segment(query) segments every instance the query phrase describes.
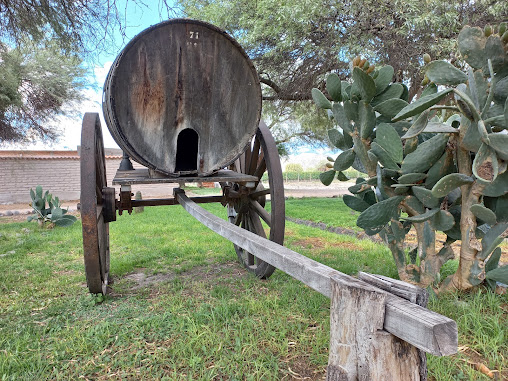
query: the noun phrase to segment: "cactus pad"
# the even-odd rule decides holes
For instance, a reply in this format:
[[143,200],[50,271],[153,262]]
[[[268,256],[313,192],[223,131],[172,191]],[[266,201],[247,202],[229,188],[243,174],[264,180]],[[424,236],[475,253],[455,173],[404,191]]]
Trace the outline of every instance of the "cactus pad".
[[453,215],[448,211],[443,210],[439,210],[439,212],[434,215],[431,219],[430,222],[435,230],[444,231],[450,230],[454,226],[455,222]]
[[371,147],[371,151],[370,149],[369,154],[372,152],[383,166],[386,168],[391,169],[398,171],[400,169],[396,162],[395,162],[390,154],[382,147],[376,142],[372,142]]
[[494,263],[496,258],[497,260],[496,268],[491,270],[487,270],[487,265],[485,265],[485,277],[489,286],[492,290],[496,290],[496,281],[504,284],[508,284],[508,265],[497,267],[497,264],[499,264],[499,257],[501,257],[501,248],[498,247],[492,254],[487,263],[488,264],[492,258],[492,263]]
[[407,196],[404,201],[405,204],[415,212],[419,214],[423,214],[425,212],[425,208],[423,204],[414,196]]
[[493,133],[488,135],[490,143],[490,147],[491,147],[497,152],[497,156],[502,159],[504,160],[508,160],[508,135],[503,133]]
[[494,212],[483,205],[479,204],[473,204],[470,209],[474,216],[481,220],[490,225],[492,225],[496,224],[497,220],[496,215]]
[[339,171],[343,171],[349,168],[352,164],[355,158],[355,154],[352,148],[347,150],[340,153],[337,157],[334,163],[334,170]]
[[392,83],[394,84],[389,85],[382,93],[377,95],[371,102],[371,105],[374,107],[379,104],[387,100],[395,98],[401,98],[401,97],[404,92],[404,88],[402,84],[396,83]]
[[459,130],[446,123],[434,122],[429,122],[423,131],[425,133],[454,133],[458,134]]
[[413,216],[407,218],[407,221],[410,221],[416,223],[420,223],[428,220],[432,217],[439,212],[439,209],[435,208],[437,209],[431,209],[422,214],[417,215]]
[[341,128],[346,132],[352,132],[352,129],[349,118],[346,115],[345,111],[343,107],[340,103],[334,103],[332,107],[333,116],[340,128]]
[[353,70],[353,84],[351,93],[358,92],[362,100],[367,101],[365,102],[370,102],[376,93],[376,86],[374,81],[372,77],[360,68],[356,67]]
[[365,229],[368,228],[372,229],[384,226],[394,217],[396,217],[398,213],[398,204],[405,198],[402,196],[395,196],[370,206],[370,207],[361,213],[357,220],[357,226]]
[[497,198],[497,200],[495,210],[496,217],[498,222],[508,222],[508,195],[504,195],[504,196]]
[[420,98],[425,97],[425,96],[434,94],[438,92],[438,89],[436,85],[437,84],[431,83],[425,88],[420,96]]
[[349,195],[347,195],[347,194],[343,196],[343,200],[346,205],[350,208],[356,211],[361,212],[362,212],[369,208],[370,206],[372,206],[362,199],[361,198]]
[[447,175],[439,180],[433,187],[431,192],[433,196],[437,198],[446,196],[453,190],[463,185],[470,184],[474,182],[473,178],[464,174],[458,173],[453,173],[448,175]]
[[341,81],[337,74],[333,73],[332,73],[327,76],[326,81],[326,89],[331,98],[336,102],[338,102],[342,101],[342,96]]
[[478,128],[477,122],[472,122],[466,119],[462,124],[463,128],[467,126],[463,139],[461,144],[462,148],[475,152],[479,149],[482,143],[481,141],[480,134]]
[[400,111],[393,119],[393,121],[401,120],[418,114],[422,112],[432,106],[436,104],[449,93],[454,89],[447,89],[442,91],[435,94],[427,95],[420,98],[416,101],[410,104]]
[[311,92],[312,97],[314,101],[317,106],[323,109],[332,109],[332,104],[320,90],[316,88],[313,88]]
[[364,101],[360,101],[358,105],[358,121],[357,126],[360,131],[360,135],[362,139],[367,139],[372,133],[374,129],[376,122],[376,116],[374,111],[372,107],[368,103]]
[[473,27],[465,26],[458,35],[458,45],[460,53],[469,65],[476,69],[482,69],[486,60],[484,53],[484,49],[486,41],[483,31],[477,27]]
[[415,173],[422,173],[429,169],[435,162],[437,162],[442,155],[449,138],[447,134],[438,134],[419,145],[416,150],[407,155],[402,162],[402,174]]
[[344,104],[344,109],[346,116],[349,120],[354,120],[354,121],[358,120],[358,104],[350,101],[345,101]]
[[418,136],[426,127],[428,123],[428,118],[430,111],[425,111],[421,113],[421,114],[411,126],[407,132],[402,136],[402,139],[407,139]]
[[403,150],[402,143],[400,139],[399,135],[393,126],[385,123],[381,123],[376,129],[376,137],[375,141],[387,152],[396,163],[401,163],[403,158]]
[[418,145],[418,139],[416,136],[415,138],[411,138],[406,140],[404,143],[404,155],[407,155],[415,151]]
[[491,183],[487,185],[484,189],[483,194],[490,197],[498,197],[503,195],[508,192],[508,171],[501,174]]
[[488,260],[485,264],[485,271],[488,272],[498,267],[498,266],[502,251],[500,247],[497,247],[489,258]]
[[[485,53],[485,60],[490,59],[492,64],[493,69],[495,73],[502,71],[504,67],[507,63],[506,54],[504,48],[503,43],[498,35],[493,35],[488,37],[486,42],[484,51]],[[486,64],[484,64],[484,70],[488,68]]]
[[334,170],[330,170],[325,172],[324,172],[319,175],[320,180],[325,186],[329,186],[333,180],[336,172]]
[[364,182],[358,183],[348,188],[349,192],[353,194],[358,194],[366,191],[372,188],[370,187],[372,186],[368,185],[364,180]]
[[433,187],[441,178],[447,175],[456,171],[453,156],[453,151],[446,149],[444,153],[438,161],[429,169],[427,173],[427,177],[425,181],[425,187],[429,188]]
[[338,180],[341,181],[349,181],[349,178],[342,172],[338,172],[337,177]]
[[331,143],[336,147],[340,149],[344,150],[348,148],[345,143],[344,137],[342,133],[336,129],[332,129],[328,130],[328,136]]
[[387,117],[392,118],[399,113],[402,109],[408,105],[409,103],[399,98],[393,98],[387,100],[380,103],[375,106],[374,110]]
[[473,162],[472,169],[474,175],[481,181],[485,183],[490,183],[494,181],[497,177],[499,171],[499,167],[497,157],[495,151],[490,148],[489,146],[483,143],[477,153]]
[[392,66],[387,65],[379,69],[378,72],[376,79],[375,77],[376,95],[377,95],[383,92],[388,86],[392,81],[394,73],[394,70]]
[[426,75],[431,81],[437,85],[457,85],[461,83],[465,83],[467,80],[467,76],[465,73],[449,63],[445,61],[433,61],[426,66]]
[[403,175],[399,177],[397,181],[401,184],[414,184],[419,182],[423,180],[427,177],[427,174],[423,173],[411,173],[409,174]]
[[481,241],[482,249],[478,256],[479,258],[483,259],[487,258],[494,249],[503,241],[505,237],[508,232],[506,231],[508,228],[508,222],[502,222],[494,225],[489,229]]
[[412,187],[412,191],[414,195],[425,207],[430,208],[435,208],[439,207],[440,203],[438,198],[434,196],[433,195],[431,191],[425,188],[421,187]]

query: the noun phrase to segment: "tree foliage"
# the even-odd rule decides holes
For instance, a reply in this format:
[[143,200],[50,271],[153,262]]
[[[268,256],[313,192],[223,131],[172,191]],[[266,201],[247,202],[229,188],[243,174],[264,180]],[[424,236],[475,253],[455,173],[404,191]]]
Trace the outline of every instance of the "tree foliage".
[[[78,1],[56,0],[0,0],[0,144],[10,142],[28,142],[36,140],[55,140],[59,133],[48,123],[59,115],[75,112],[72,103],[81,100],[80,90],[85,86],[84,78],[87,73],[87,65],[96,62],[101,53],[112,49],[118,41],[118,36],[125,36],[125,16],[129,2],[120,3],[114,0],[96,0]],[[158,1],[161,16],[164,9],[170,14],[172,9],[165,0]],[[142,8],[148,6],[141,1],[133,0],[129,5]]]
[[294,172],[301,173],[305,170],[303,170],[303,166],[299,163],[287,163],[285,167],[285,172]]
[[[351,74],[349,64],[354,56],[360,55],[375,65],[388,64],[394,68],[394,80],[410,85],[410,99],[416,94],[423,76],[420,70],[422,53],[430,53],[434,59],[454,59],[456,49],[455,40],[463,24],[481,26],[508,17],[508,2],[480,0],[474,2],[430,0],[426,1],[412,0],[378,1],[374,2],[362,0],[349,1],[271,0],[254,1],[244,0],[178,0],[186,16],[210,22],[226,30],[236,38],[254,61],[264,85],[264,99],[276,102],[277,113],[265,113],[265,117],[271,118],[277,115],[291,113],[294,123],[302,123],[302,130],[296,128],[296,134],[287,134],[282,140],[301,141],[300,136],[306,137],[301,118],[306,114],[291,112],[295,101],[310,100],[312,87],[324,88],[324,75],[330,72],[337,73],[343,81]],[[326,140],[324,135],[327,125],[314,121],[312,131],[321,131],[313,137],[319,141]]]
[[124,35],[125,25],[122,21],[124,14],[115,0],[95,0],[79,1],[57,0],[0,0],[0,41],[11,46],[21,46],[28,40],[35,41],[52,40],[67,53],[94,58],[99,52],[108,50],[114,42],[113,34],[117,31]]
[[256,63],[264,84],[269,88],[265,93],[265,99],[301,100],[310,98],[310,90],[329,72],[337,72],[344,80],[349,73],[349,62],[355,55],[361,55],[373,63],[389,64],[394,67],[397,81],[411,80],[415,85],[419,84],[421,57],[425,52],[430,53],[434,59],[447,58],[456,51],[454,40],[465,23],[472,26],[489,24],[508,15],[508,3],[480,0],[475,2],[430,0],[423,2],[419,0],[403,0],[374,2],[361,0],[351,1],[267,0],[254,2],[246,0],[205,1],[201,0],[178,0],[186,15],[208,21],[225,29],[237,38]]
[[274,101],[270,102],[264,102],[263,109],[263,117],[267,119],[268,125],[274,137],[280,152],[286,156],[293,150],[303,145],[320,147],[328,143],[322,139],[327,135],[327,130],[331,128],[333,123],[324,111],[316,113],[315,105],[309,101],[296,102],[293,104],[284,104],[280,101]]
[[19,47],[11,49],[4,45],[0,45],[0,143],[17,142],[29,142],[37,140],[53,140],[57,138],[58,131],[51,126],[51,122],[59,115],[69,114],[72,109],[71,104],[82,99],[81,91],[85,85],[84,76],[85,72],[78,57],[64,54],[58,46],[53,42],[35,44],[29,42],[19,44]]

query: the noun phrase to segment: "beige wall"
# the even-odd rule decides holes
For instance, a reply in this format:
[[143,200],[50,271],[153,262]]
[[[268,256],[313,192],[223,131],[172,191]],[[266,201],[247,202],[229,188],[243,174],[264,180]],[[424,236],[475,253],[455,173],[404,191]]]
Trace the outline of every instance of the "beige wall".
[[[30,202],[29,190],[39,185],[62,200],[78,200],[80,196],[80,162],[78,157],[58,158],[0,157],[0,203],[4,204],[13,203],[26,203]],[[162,185],[140,185],[132,187],[133,192],[140,190],[144,198],[151,197],[167,197],[172,194],[172,189],[176,184],[164,184]],[[106,159],[106,169],[109,187],[120,162],[119,158]],[[140,167],[137,163],[134,167]]]

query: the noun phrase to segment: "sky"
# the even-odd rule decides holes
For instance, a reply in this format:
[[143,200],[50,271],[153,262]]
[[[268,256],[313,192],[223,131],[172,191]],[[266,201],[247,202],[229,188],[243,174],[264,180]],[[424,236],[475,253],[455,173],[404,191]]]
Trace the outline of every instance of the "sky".
[[[151,9],[146,7],[141,8],[131,1],[125,0],[119,0],[119,10],[126,9],[125,16],[126,36],[124,40],[118,31],[115,40],[119,50],[102,54],[98,59],[98,63],[93,69],[93,74],[89,80],[96,85],[84,90],[84,100],[77,108],[81,114],[80,118],[58,117],[53,123],[61,132],[59,141],[52,143],[38,143],[25,146],[10,145],[4,149],[75,150],[80,143],[82,116],[85,112],[99,112],[103,132],[104,146],[108,148],[118,148],[105,123],[102,111],[102,88],[112,63],[123,47],[135,36],[147,28],[168,18],[162,17],[157,6],[152,6]],[[327,156],[337,156],[328,150],[308,147],[301,147],[295,152],[283,161],[283,166],[287,163],[300,163],[306,169],[312,169]]]

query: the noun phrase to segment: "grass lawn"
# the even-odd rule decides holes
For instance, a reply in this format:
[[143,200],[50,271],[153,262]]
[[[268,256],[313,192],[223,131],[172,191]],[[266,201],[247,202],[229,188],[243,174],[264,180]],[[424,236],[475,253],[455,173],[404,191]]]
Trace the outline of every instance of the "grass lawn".
[[352,210],[343,203],[342,198],[305,198],[301,199],[295,198],[290,198],[286,200],[286,215],[295,218],[307,220],[315,222],[321,222],[329,226],[348,228],[357,231],[363,231],[355,224],[360,213]]
[[[35,223],[0,223],[0,376],[1,380],[137,379],[198,380],[224,379],[235,380],[323,379],[328,357],[329,321],[329,300],[278,270],[267,282],[259,280],[244,271],[237,261],[232,244],[198,223],[179,206],[146,208],[144,213],[121,216],[110,225],[111,269],[114,281],[111,294],[101,303],[87,292],[82,257],[81,227],[78,223],[69,228],[39,229]],[[481,363],[493,370],[508,370],[508,297],[479,291],[467,294],[453,294],[431,302],[431,308],[458,321],[460,354],[446,358],[429,357],[429,370],[432,380],[489,380],[468,363]],[[396,269],[388,250],[381,245],[288,222],[286,232],[286,246],[348,274],[354,274],[360,270],[396,277]],[[334,214],[329,206],[316,211],[328,215],[351,213],[338,199],[319,200],[311,198],[312,203],[333,203]],[[304,200],[288,200],[288,216],[295,210],[315,209]],[[213,204],[205,208],[225,218],[226,212],[222,206]]]

